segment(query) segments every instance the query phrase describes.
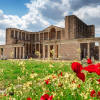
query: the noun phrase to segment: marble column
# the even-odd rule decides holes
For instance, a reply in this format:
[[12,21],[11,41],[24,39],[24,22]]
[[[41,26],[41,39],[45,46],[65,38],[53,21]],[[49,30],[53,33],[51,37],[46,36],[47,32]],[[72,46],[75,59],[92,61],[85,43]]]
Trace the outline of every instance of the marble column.
[[44,31],[43,33],[43,42],[44,40]]
[[57,41],[57,28],[56,30],[56,34],[55,38]]
[[49,39],[49,30],[48,32],[48,41]]
[[99,47],[98,45],[99,51],[99,62],[100,60],[100,41],[99,43]]
[[16,59],[18,59],[18,48],[16,46]]
[[87,51],[88,49],[87,55],[89,59],[90,57],[90,43],[87,43]]
[[45,45],[43,45],[43,59],[45,59]]
[[60,38],[62,41],[62,34],[63,36],[62,30],[61,28],[60,35],[61,33]]
[[55,60],[56,56],[56,44],[53,45],[54,53],[54,57],[53,57]]
[[39,60],[41,56],[40,49],[40,42],[39,44]]
[[50,45],[48,43],[48,59],[50,59]]
[[21,41],[22,39],[22,30],[20,34],[21,34]]
[[39,34],[39,42],[40,40],[40,32]]
[[17,33],[17,39],[19,39],[19,30]]
[[27,40],[27,36],[26,38],[27,34],[25,31],[25,40]]
[[23,47],[23,60],[25,57],[25,47]]
[[21,59],[21,47],[19,47],[19,59]]
[[14,31],[14,39],[15,37],[15,29]]

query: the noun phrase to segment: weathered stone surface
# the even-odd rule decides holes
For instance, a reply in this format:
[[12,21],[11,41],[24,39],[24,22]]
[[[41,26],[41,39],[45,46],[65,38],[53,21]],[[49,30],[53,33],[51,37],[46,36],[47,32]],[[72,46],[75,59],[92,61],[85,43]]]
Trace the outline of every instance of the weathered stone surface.
[[[46,59],[50,58],[55,59],[69,59],[67,60],[77,59],[79,60],[87,56],[92,57],[90,56],[95,56],[95,51],[99,53],[97,47],[94,51],[93,50],[94,54],[91,53],[91,48],[94,49],[95,47],[95,45],[94,44],[89,46],[88,43],[94,42],[96,41],[100,41],[100,39],[94,37],[95,35],[95,29],[94,25],[88,25],[86,24],[76,16],[75,15],[65,16],[65,28],[63,28],[55,26],[52,25],[41,31],[37,32],[30,32],[14,28],[10,28],[6,29],[6,45],[0,46],[0,58],[5,57],[9,59],[16,59],[31,58],[29,57],[35,58],[39,58]],[[83,46],[85,42],[88,45]]]

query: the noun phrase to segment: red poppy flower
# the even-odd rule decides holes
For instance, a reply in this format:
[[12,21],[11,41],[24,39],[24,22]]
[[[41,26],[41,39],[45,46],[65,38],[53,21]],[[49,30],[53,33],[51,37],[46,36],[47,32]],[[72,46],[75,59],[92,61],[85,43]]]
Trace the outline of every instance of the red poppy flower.
[[100,69],[97,69],[96,71],[97,75],[100,75]]
[[100,63],[98,63],[95,65],[99,67],[97,68],[100,68]]
[[87,63],[89,64],[93,64],[92,63],[91,59],[87,59]]
[[100,76],[100,63],[98,63],[95,65],[97,68],[96,72],[98,76],[99,74]]
[[63,75],[62,72],[59,74],[58,73],[58,77]]
[[100,79],[96,80],[99,82],[100,85]]
[[60,75],[62,76],[63,75],[61,71]]
[[88,67],[82,68],[85,70],[89,72],[97,72],[97,68],[99,68],[95,65],[94,64],[90,65],[86,66]]
[[83,68],[81,64],[77,62],[73,62],[71,66],[72,70],[77,73],[80,73]]
[[100,99],[100,90],[97,94],[97,98],[98,96]]
[[86,66],[88,67],[82,68],[85,70],[91,73],[92,72],[94,72],[98,74],[96,75],[100,75],[100,64],[94,64],[96,65],[93,64],[91,65]]
[[48,80],[45,80],[45,83],[48,85],[50,83],[50,79],[46,79]]
[[27,100],[32,100],[32,98],[28,97]]
[[92,97],[95,97],[96,95],[95,89],[94,91],[93,89],[90,93],[91,98]]
[[4,96],[7,96],[7,94],[4,94]]
[[43,94],[45,95],[41,96],[40,100],[52,100],[53,99],[53,95],[51,96],[47,95],[49,94]]
[[79,73],[78,72],[77,77],[84,82],[85,81],[85,77],[84,73]]

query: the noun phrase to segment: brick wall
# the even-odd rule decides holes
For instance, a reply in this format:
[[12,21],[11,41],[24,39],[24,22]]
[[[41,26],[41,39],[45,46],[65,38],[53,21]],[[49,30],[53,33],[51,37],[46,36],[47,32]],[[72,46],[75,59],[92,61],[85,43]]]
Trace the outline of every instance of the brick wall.
[[72,16],[66,16],[65,19],[65,39],[69,40],[70,39],[83,38],[87,38],[94,37],[95,33],[95,29],[94,25],[88,25],[86,24],[76,16],[74,15],[70,15]]
[[6,29],[6,42],[7,46],[9,44],[14,44],[14,40],[15,41],[12,37],[11,32],[13,30],[9,29]]
[[60,48],[59,53],[62,59],[72,60],[77,59],[81,60],[80,59],[80,51],[79,47],[80,49],[80,44],[77,42],[67,42],[69,43],[60,44]]
[[10,59],[14,58],[14,48],[12,48],[8,46],[9,47],[4,47],[3,50],[3,54],[2,56],[0,52],[0,59],[3,55],[3,59],[4,57],[7,58],[12,58]]

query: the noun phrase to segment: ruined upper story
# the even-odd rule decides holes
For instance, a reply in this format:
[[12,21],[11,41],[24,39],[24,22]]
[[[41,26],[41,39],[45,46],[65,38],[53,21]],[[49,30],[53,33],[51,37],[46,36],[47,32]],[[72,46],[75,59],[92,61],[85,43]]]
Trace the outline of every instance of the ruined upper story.
[[31,42],[32,43],[37,42],[41,42],[49,40],[59,40],[64,39],[64,28],[62,28],[55,26],[52,25],[47,28],[41,31],[37,32],[30,32],[22,30],[21,30],[14,28],[10,28],[6,29],[6,44],[15,44],[20,43]]
[[66,16],[65,19],[65,33],[66,37],[65,35],[66,39],[70,40],[69,39],[87,38],[91,38],[95,37],[95,26],[93,25],[88,25],[85,23],[80,19],[76,16],[74,15],[70,15],[72,16]]
[[66,16],[65,19],[65,28],[63,28],[55,26],[52,25],[48,27],[41,31],[37,32],[30,32],[14,28],[10,28],[6,29],[6,44],[15,44],[29,42],[33,43],[40,42],[41,42],[41,43],[45,41],[58,40],[68,40],[82,38],[93,38],[95,35],[95,26],[93,25],[88,25],[86,24],[76,16],[74,15],[70,15],[72,16]]

